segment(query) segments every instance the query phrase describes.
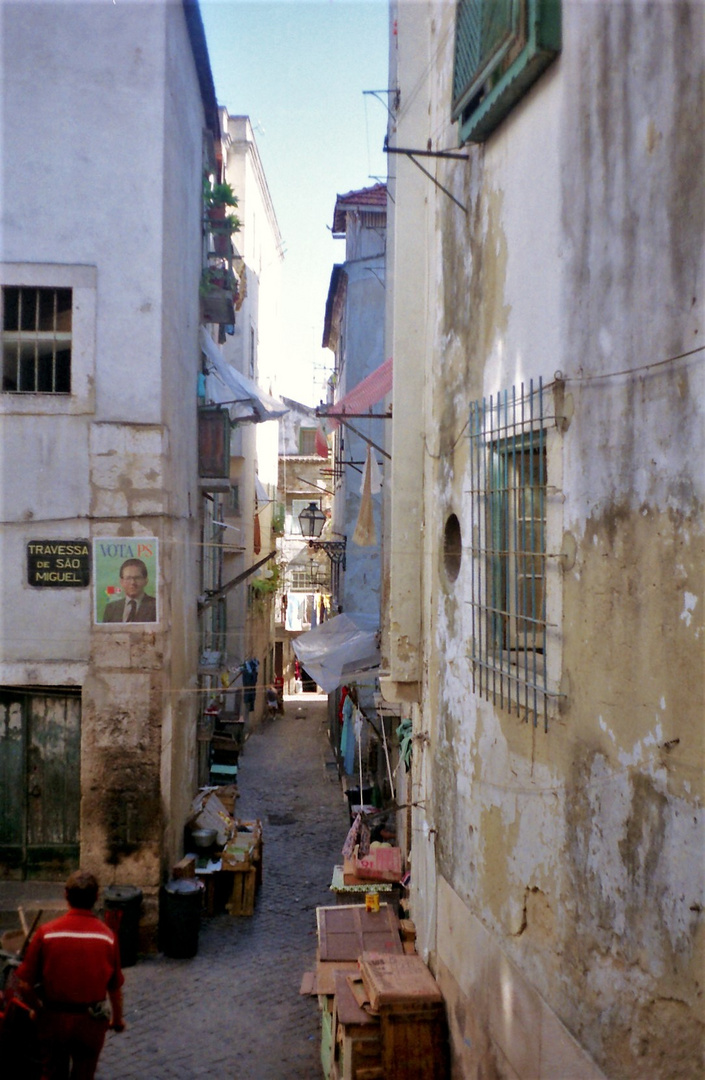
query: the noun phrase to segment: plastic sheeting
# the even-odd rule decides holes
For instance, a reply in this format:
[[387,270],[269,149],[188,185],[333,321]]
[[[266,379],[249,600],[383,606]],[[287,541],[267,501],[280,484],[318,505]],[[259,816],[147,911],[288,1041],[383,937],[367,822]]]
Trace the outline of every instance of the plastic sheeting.
[[315,680],[324,692],[329,693],[348,682],[375,671],[379,666],[380,656],[377,636],[379,617],[353,613],[349,614],[343,613],[328,620],[316,628],[300,635],[292,643],[295,654],[311,678]]
[[200,344],[210,366],[209,378],[215,379],[220,385],[220,390],[213,390],[217,403],[228,404],[231,421],[251,421],[257,423],[278,419],[290,410],[278,399],[272,397],[259,388],[255,383],[229,364],[225,359],[205,327],[200,327]]

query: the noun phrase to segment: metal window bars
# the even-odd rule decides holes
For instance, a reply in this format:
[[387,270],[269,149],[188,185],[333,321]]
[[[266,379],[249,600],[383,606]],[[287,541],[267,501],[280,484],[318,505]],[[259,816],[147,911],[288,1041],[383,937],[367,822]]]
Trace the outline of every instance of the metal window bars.
[[2,291],[2,335],[3,341],[2,392],[19,393],[71,393],[70,369],[72,332],[72,292],[70,288],[3,286]]
[[472,569],[471,586],[473,691],[537,726],[539,714],[547,730],[549,698],[556,696],[549,690],[547,676],[546,567],[546,503],[547,499],[546,424],[543,383],[522,385],[470,404],[469,426],[471,483]]

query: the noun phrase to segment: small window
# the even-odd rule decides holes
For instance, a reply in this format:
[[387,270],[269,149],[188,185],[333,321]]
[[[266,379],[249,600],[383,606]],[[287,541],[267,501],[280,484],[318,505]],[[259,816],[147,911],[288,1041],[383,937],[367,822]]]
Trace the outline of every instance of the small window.
[[229,513],[234,516],[241,516],[240,497],[240,492],[239,485],[235,484],[230,487],[228,506]]
[[314,592],[321,587],[328,588],[328,582],[324,578],[317,563],[315,563],[311,566],[290,568],[290,587],[292,591],[297,591]]
[[550,693],[548,685],[546,596],[547,444],[542,384],[473,403],[470,414],[472,540],[473,558],[472,583],[473,632],[472,653],[474,690],[483,697],[528,719],[548,718]]
[[3,345],[2,368],[2,389],[3,393],[54,394],[71,394],[72,312],[72,288],[4,286],[2,290],[2,331]]
[[453,83],[452,120],[460,123],[460,143],[483,141],[495,129],[525,92],[557,55],[561,47],[561,0],[458,0],[456,11],[455,57]]
[[301,455],[308,456],[316,455],[316,447],[315,443],[316,437],[316,428],[304,428],[302,427],[299,432],[299,451]]

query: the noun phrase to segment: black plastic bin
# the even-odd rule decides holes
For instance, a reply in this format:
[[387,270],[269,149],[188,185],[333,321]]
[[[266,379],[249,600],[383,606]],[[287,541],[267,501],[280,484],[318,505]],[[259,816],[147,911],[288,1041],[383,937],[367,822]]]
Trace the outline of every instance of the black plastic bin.
[[359,787],[347,788],[346,795],[348,801],[350,818],[351,824],[354,819],[355,814],[359,811],[360,807],[369,807],[373,802],[374,787],[370,786],[363,786],[362,791],[362,796]]
[[105,923],[117,934],[122,967],[133,966],[137,960],[139,937],[139,926],[143,894],[138,887],[127,885],[113,885],[105,887],[103,894]]
[[186,959],[195,956],[198,950],[198,941],[203,890],[199,881],[187,878],[170,880],[162,889],[160,920],[160,945],[164,954],[172,958]]

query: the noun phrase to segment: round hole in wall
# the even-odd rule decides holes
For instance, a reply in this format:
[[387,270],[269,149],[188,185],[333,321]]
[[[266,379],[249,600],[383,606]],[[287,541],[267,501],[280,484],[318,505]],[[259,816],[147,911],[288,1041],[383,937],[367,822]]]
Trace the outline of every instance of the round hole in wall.
[[451,513],[446,522],[444,532],[444,566],[448,579],[453,583],[457,578],[460,570],[462,555],[462,540],[460,523],[456,515]]

